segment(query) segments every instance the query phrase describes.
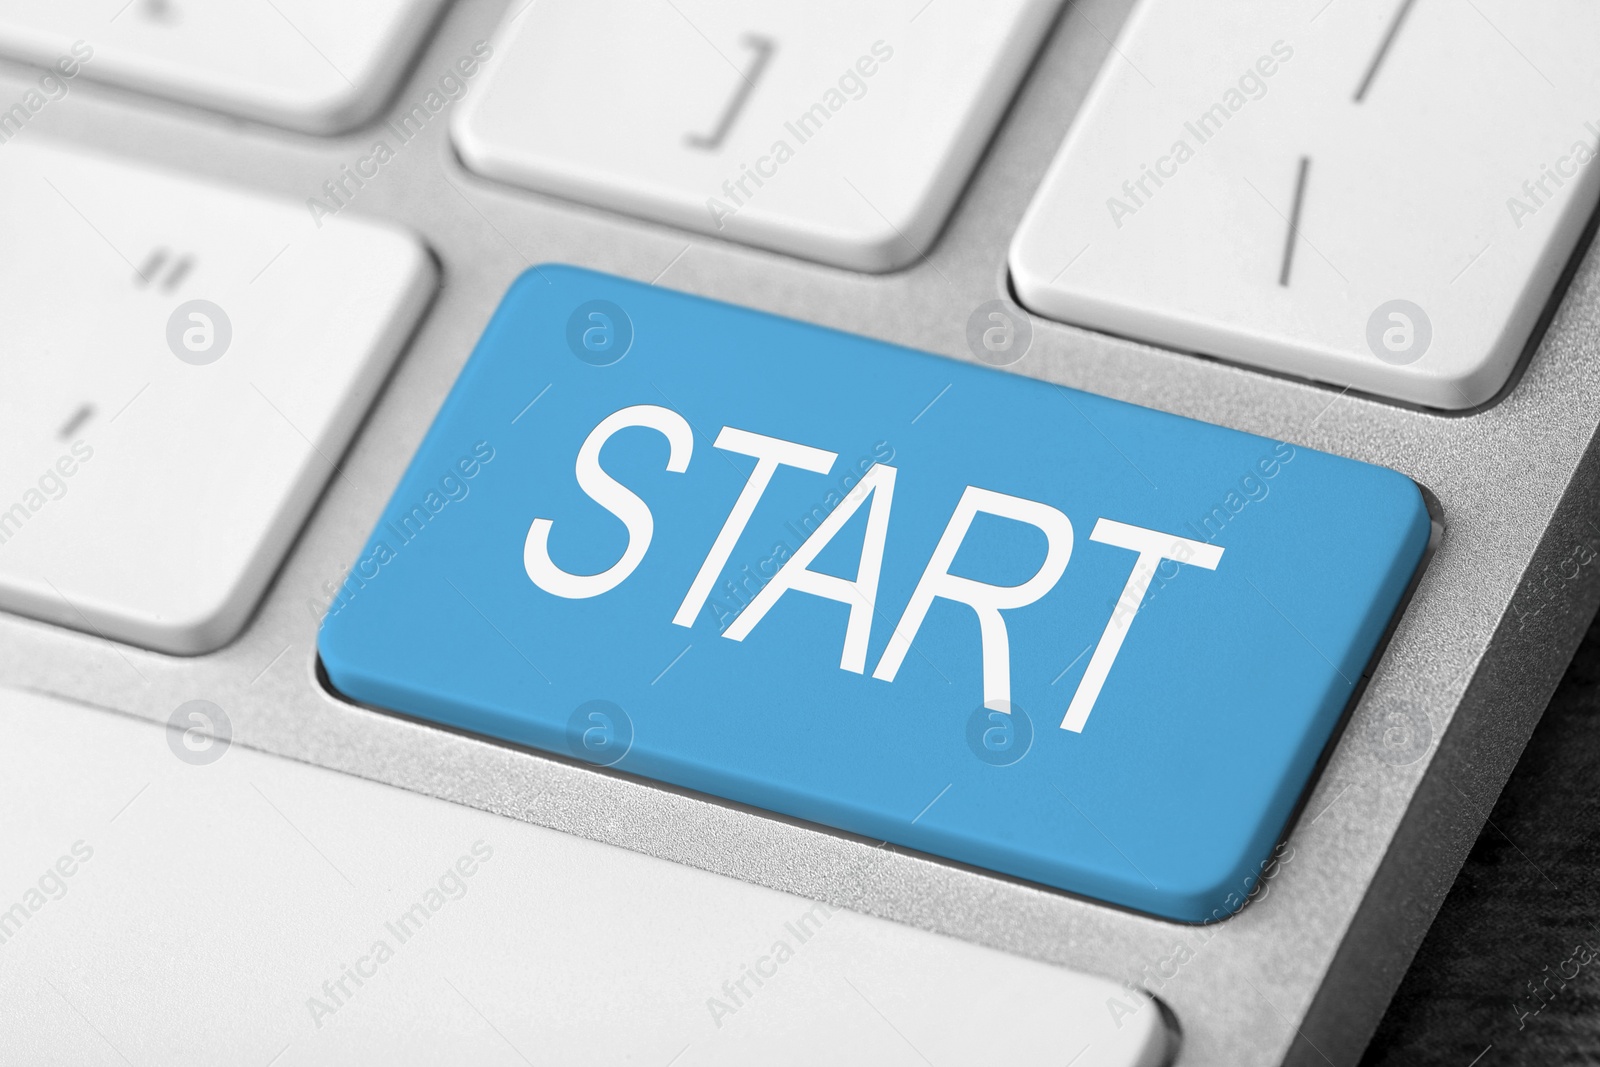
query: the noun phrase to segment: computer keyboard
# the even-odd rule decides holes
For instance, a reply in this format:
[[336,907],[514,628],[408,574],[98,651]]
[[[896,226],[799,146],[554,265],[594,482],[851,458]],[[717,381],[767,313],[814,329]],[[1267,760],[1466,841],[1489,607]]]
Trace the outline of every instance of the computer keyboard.
[[[840,963],[915,959],[1020,989],[1016,1062],[1235,1064],[1354,1062],[1600,596],[1588,516],[1599,499],[1600,273],[1591,257],[1600,94],[1586,5],[1439,0],[1232,5],[1135,0],[817,5],[523,0],[204,7],[186,0],[9,4],[1,19],[0,152],[0,690],[33,717],[87,704],[162,723],[199,698],[225,709],[237,744],[533,824],[528,849],[584,887],[626,877],[633,898],[744,901],[777,890],[870,918],[871,932]],[[859,1058],[828,997],[800,995],[780,1019],[711,1025],[680,1063]],[[983,1042],[929,1044],[954,1010],[875,1014],[909,1062],[981,1062]],[[700,975],[716,909],[685,908],[677,920],[639,926]],[[284,1063],[337,1061],[360,1042],[321,1041],[295,997]],[[117,980],[76,973],[65,999],[118,1019]],[[566,1061],[607,1058],[548,1020],[516,1014],[514,1041],[559,1031]],[[498,913],[528,945],[574,919],[533,907]],[[419,996],[406,999],[407,1026],[440,1033],[460,1022]],[[545,958],[549,974],[592,978],[579,938]],[[204,1051],[150,1035],[152,1060],[204,1062]],[[33,1013],[14,1047],[50,1048],[51,1016]],[[680,1019],[652,1009],[628,1035],[672,1036]],[[1047,964],[1060,1012],[1029,1010]],[[613,845],[653,860],[612,866]]]

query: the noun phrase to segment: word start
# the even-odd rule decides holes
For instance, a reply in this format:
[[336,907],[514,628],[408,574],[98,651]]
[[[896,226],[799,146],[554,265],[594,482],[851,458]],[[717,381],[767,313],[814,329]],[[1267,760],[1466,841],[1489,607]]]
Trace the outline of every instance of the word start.
[[[976,613],[980,627],[983,707],[1010,714],[1010,641],[1002,611],[1029,606],[1050,592],[1066,570],[1074,543],[1073,525],[1063,511],[1044,503],[967,484],[871,676],[885,682],[893,682],[933,602],[940,598],[965,604]],[[839,668],[864,675],[898,468],[876,462],[720,636],[742,642],[787,592],[794,591],[834,600],[850,608]],[[688,468],[694,444],[692,427],[681,415],[667,408],[650,404],[625,407],[604,418],[587,436],[576,457],[577,486],[625,525],[629,541],[617,562],[596,574],[574,574],[555,565],[547,549],[553,520],[533,518],[524,542],[524,567],[533,584],[550,594],[570,600],[602,596],[626,580],[644,559],[654,534],[654,517],[647,503],[600,468],[599,455],[608,438],[628,427],[646,427],[661,433],[670,444],[666,471],[683,474]],[[1225,551],[1218,546],[1100,517],[1089,539],[1136,553],[1128,579],[1060,725],[1063,730],[1082,732],[1156,571],[1166,560],[1215,571]],[[779,466],[827,475],[838,457],[835,452],[724,425],[713,446],[757,460],[673,618],[674,625],[692,627]],[[952,574],[949,570],[974,520],[981,513],[1032,525],[1045,535],[1046,556],[1032,576],[1016,586],[995,585]],[[810,569],[810,565],[870,497],[871,502],[856,577],[851,580]]]

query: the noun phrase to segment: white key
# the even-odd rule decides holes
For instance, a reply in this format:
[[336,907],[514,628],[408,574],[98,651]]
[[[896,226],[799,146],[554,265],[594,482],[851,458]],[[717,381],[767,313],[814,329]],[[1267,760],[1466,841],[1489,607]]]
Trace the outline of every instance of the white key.
[[1059,0],[990,0],[982,5],[904,0],[687,0],[642,4],[629,0],[535,0],[507,15],[483,86],[464,103],[453,124],[456,144],[467,166],[489,177],[694,230],[858,270],[883,271],[906,265],[927,252],[1054,13]]
[[[1092,1067],[1153,1067],[1168,1062],[1174,1045],[1156,1001],[1116,983],[338,773],[34,694],[0,692],[0,811],[12,813],[0,862],[0,992],[7,1009],[0,1063],[149,1063],[166,1065],[279,1064],[639,1064],[643,1065],[986,1064]],[[205,726],[183,710],[182,725]]]
[[1009,256],[1015,287],[1028,308],[1068,322],[1437,408],[1464,409],[1489,401],[1508,379],[1600,194],[1600,64],[1594,62],[1600,7],[1588,0],[1391,0],[1332,4],[1272,0],[1141,0],[1017,233]]
[[0,148],[0,522],[0,608],[161,650],[193,654],[220,646],[242,627],[435,285],[431,261],[410,235],[345,216],[314,223],[303,205],[178,178],[28,140]]
[[443,0],[233,0],[7,0],[0,8],[0,54],[51,68],[64,61],[43,92],[49,98],[70,90],[71,80],[58,77],[64,72],[317,134],[340,131],[369,118],[395,86]]

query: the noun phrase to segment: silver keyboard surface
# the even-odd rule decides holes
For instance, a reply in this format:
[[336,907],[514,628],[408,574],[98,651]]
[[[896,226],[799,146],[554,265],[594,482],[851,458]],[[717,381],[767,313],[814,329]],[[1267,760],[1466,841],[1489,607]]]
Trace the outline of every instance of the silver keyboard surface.
[[[319,615],[358,551],[508,283],[535,262],[567,262],[970,361],[966,322],[980,304],[1009,297],[1007,258],[1012,239],[1132,5],[1126,0],[1083,0],[1058,16],[941,232],[914,264],[888,274],[862,275],[483,180],[461,165],[444,120],[427,123],[350,201],[349,215],[385,220],[417,233],[437,260],[441,286],[255,611],[235,641],[202,656],[169,656],[16,615],[0,614],[0,685],[46,692],[163,724],[182,703],[200,696],[227,707],[239,744],[1053,964],[1146,986],[1170,1006],[1183,1027],[1179,1064],[1355,1063],[1600,600],[1589,516],[1599,501],[1600,265],[1586,240],[1507,389],[1489,403],[1455,415],[1429,411],[1034,318],[1032,349],[1014,372],[1397,469],[1425,488],[1443,532],[1369,682],[1284,843],[1279,865],[1241,914],[1208,928],[1178,925],[693,795],[377,713],[339,700],[318,681],[315,647]],[[322,197],[324,184],[371,153],[375,125],[334,136],[302,135],[87,81],[32,117],[25,134],[299,201]],[[407,72],[373,123],[406,114],[504,18],[504,0],[462,0],[449,6],[417,54],[388,57]],[[0,95],[26,93],[38,71],[10,63],[0,69]]]

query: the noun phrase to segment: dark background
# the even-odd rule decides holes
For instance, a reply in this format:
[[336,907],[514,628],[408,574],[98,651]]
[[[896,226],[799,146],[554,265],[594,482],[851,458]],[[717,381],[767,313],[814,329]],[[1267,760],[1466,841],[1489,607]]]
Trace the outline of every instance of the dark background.
[[1362,1062],[1362,1067],[1439,1064],[1454,1067],[1524,1065],[1600,1064],[1600,788],[1600,624],[1592,625],[1396,994]]

